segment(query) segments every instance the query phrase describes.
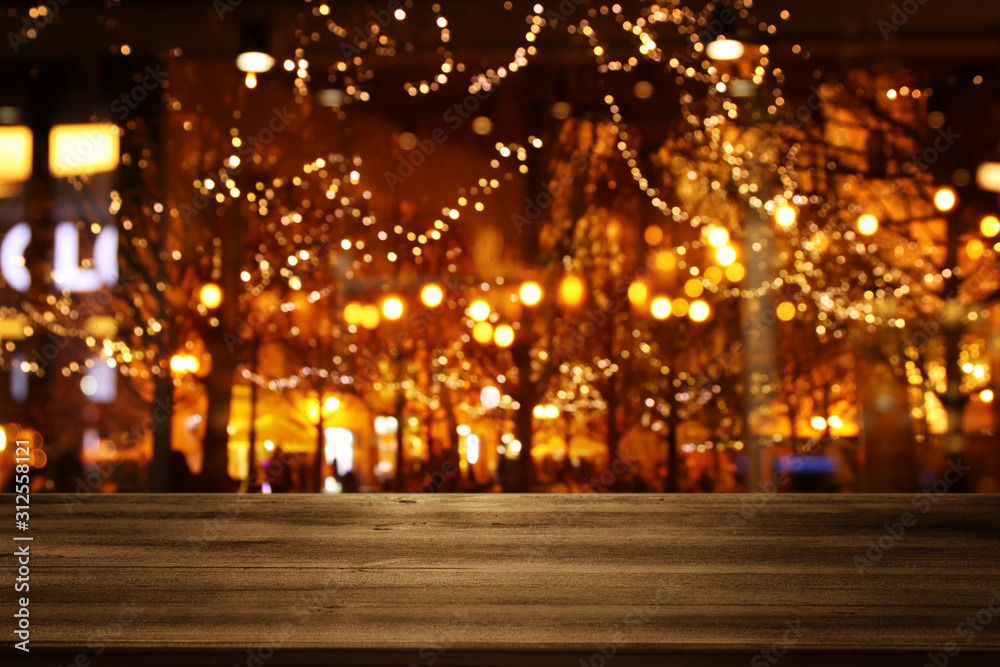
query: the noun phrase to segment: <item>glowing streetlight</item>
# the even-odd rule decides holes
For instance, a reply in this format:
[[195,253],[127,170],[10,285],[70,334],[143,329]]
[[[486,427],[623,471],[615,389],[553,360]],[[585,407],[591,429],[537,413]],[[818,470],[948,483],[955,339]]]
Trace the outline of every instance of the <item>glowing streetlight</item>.
[[402,316],[404,308],[401,299],[394,297],[390,297],[385,300],[382,305],[382,314],[389,320],[397,320]]
[[648,297],[648,289],[644,283],[640,282],[633,282],[628,289],[628,298],[631,304],[636,307],[641,307],[645,305]]
[[721,35],[716,40],[709,43],[706,48],[706,54],[710,59],[718,61],[728,61],[737,60],[743,56],[745,52],[745,47],[743,43],[735,39],[727,39]]
[[523,284],[519,291],[519,295],[522,302],[526,305],[533,306],[539,303],[542,296],[542,292],[541,287],[536,283],[530,281]]
[[779,226],[787,228],[796,222],[797,216],[797,212],[794,207],[787,205],[783,205],[776,210],[775,215],[775,220]]
[[688,315],[693,322],[704,322],[710,317],[710,307],[708,303],[702,300],[697,300],[690,304]]
[[425,306],[432,308],[437,307],[443,300],[443,291],[437,284],[429,284],[424,286],[421,292],[421,299]]
[[990,215],[983,218],[980,224],[980,228],[983,235],[988,238],[992,238],[1000,234],[1000,220],[995,216]]
[[670,300],[663,297],[658,297],[651,302],[650,310],[652,315],[655,319],[662,320],[666,319],[671,315],[672,307]]
[[245,51],[237,56],[236,62],[238,70],[249,73],[261,73],[269,71],[275,65],[275,59],[268,54],[258,51]]
[[821,431],[825,429],[827,425],[827,420],[820,416],[814,416],[811,420],[811,425],[814,430]]
[[346,323],[350,325],[357,325],[361,323],[363,314],[363,306],[357,302],[349,302],[344,309],[344,318]]
[[957,201],[955,192],[951,188],[943,187],[938,189],[934,196],[934,204],[937,209],[942,212],[947,212],[953,209]]
[[858,219],[857,226],[860,233],[867,236],[873,235],[879,229],[879,221],[874,215],[868,214],[864,214]]
[[574,307],[578,306],[583,302],[584,298],[585,287],[583,281],[578,277],[574,275],[568,275],[560,282],[559,293],[560,299],[563,304],[570,307]]
[[735,262],[736,258],[736,251],[732,246],[724,245],[716,250],[716,260],[719,265],[724,267],[729,266]]
[[559,417],[560,412],[557,406],[550,404],[544,405],[538,404],[533,409],[533,414],[536,419],[551,420]]
[[170,367],[176,374],[191,373],[196,373],[200,368],[200,363],[196,357],[188,355],[174,355],[170,361]]
[[499,325],[494,332],[494,342],[500,347],[506,348],[512,345],[514,341],[514,330],[508,325]]
[[470,305],[468,311],[469,316],[474,320],[478,322],[483,322],[489,317],[491,310],[489,304],[481,300],[477,300]]
[[472,336],[479,343],[484,344],[490,342],[493,337],[493,326],[488,322],[478,322],[473,328]]
[[728,232],[726,229],[719,227],[714,227],[708,232],[707,237],[711,247],[720,248],[724,246],[728,243],[730,237]]
[[370,304],[362,307],[360,315],[360,324],[365,328],[370,330],[375,328],[378,326],[380,317],[378,308]]
[[222,290],[216,283],[206,283],[201,288],[199,294],[199,298],[201,302],[206,308],[213,309],[218,308],[222,301]]
[[786,301],[779,304],[776,309],[776,313],[779,320],[787,322],[795,318],[796,308],[794,304]]
[[480,401],[483,406],[488,409],[496,408],[499,405],[501,396],[499,390],[495,387],[489,386],[483,388],[480,393]]

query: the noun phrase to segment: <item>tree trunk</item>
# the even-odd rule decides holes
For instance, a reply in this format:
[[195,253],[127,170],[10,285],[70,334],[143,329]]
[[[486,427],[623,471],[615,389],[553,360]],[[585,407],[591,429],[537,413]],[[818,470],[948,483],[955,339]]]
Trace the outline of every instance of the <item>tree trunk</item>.
[[207,411],[208,415],[206,433],[203,443],[203,463],[202,474],[205,490],[213,492],[228,492],[232,490],[232,479],[228,473],[228,427],[230,419],[233,379],[235,368],[235,361],[233,353],[229,351],[223,342],[221,333],[214,329],[214,335],[207,337],[206,343],[212,358],[212,369],[206,380],[208,404]]
[[405,396],[404,391],[401,387],[397,392],[395,406],[395,417],[397,421],[396,442],[396,467],[395,490],[398,493],[403,492],[405,487],[404,464],[404,419]]
[[[617,374],[613,374],[609,379],[606,399],[607,419],[607,441],[609,460],[609,465],[613,464],[617,458],[620,435],[618,424],[618,389],[616,380]],[[569,444],[569,440],[567,438],[567,448]]]
[[313,490],[317,493],[321,493],[324,488],[324,478],[323,473],[325,461],[324,434],[324,394],[325,384],[321,378],[317,387],[318,401],[317,436],[316,438],[315,457],[313,472]]
[[674,397],[674,390],[671,385],[668,389],[668,399],[669,413],[667,421],[667,467],[666,492],[675,494],[678,490],[678,431],[680,422],[677,403]]
[[526,400],[521,402],[515,418],[515,437],[521,445],[518,461],[519,479],[519,488],[515,490],[524,493],[532,491],[535,479],[533,459],[531,454],[533,438],[533,410],[535,406],[534,401]]
[[162,493],[170,491],[174,480],[170,479],[172,443],[172,427],[174,388],[173,380],[169,372],[154,376],[154,393],[153,404],[151,408],[153,428],[153,455],[150,467],[150,483],[151,491],[155,493]]

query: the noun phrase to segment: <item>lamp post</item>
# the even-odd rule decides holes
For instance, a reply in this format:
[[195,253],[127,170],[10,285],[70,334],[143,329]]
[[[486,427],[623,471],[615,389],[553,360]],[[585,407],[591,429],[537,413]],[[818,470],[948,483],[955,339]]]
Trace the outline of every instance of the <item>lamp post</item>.
[[[751,423],[756,412],[765,407],[764,382],[774,371],[773,357],[776,343],[773,326],[765,325],[761,316],[766,305],[761,298],[754,296],[742,300],[740,317],[743,322],[744,376],[743,422],[744,450],[747,460],[746,491],[751,492],[762,484],[764,478],[761,457],[762,437],[755,433]],[[706,50],[706,54],[715,61],[717,67],[728,69],[732,77],[726,88],[731,98],[740,105],[741,129],[746,133],[764,120],[761,86],[753,79],[753,63],[766,48],[750,44],[749,27],[733,18],[725,23],[726,29]],[[745,280],[747,285],[755,287],[770,281],[773,277],[766,261],[764,250],[771,236],[769,223],[760,210],[748,204],[744,207],[743,243],[737,250],[746,268]],[[752,178],[761,185],[758,196],[765,201],[770,197],[766,183],[768,171],[760,162],[759,156],[754,156],[748,168]],[[777,222],[782,225],[794,223],[795,209],[786,206],[781,208]],[[722,7],[720,11],[734,11]],[[755,321],[757,326],[747,326]]]

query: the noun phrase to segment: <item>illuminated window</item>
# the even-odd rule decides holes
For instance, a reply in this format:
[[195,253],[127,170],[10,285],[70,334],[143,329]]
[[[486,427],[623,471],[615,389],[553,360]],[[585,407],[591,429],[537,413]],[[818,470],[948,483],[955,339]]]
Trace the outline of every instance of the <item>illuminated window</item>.
[[30,128],[23,126],[1,126],[0,131],[0,186],[25,182],[30,178],[32,171],[32,144],[33,138]]
[[74,124],[70,125],[57,125],[52,128],[50,135],[49,167],[51,175],[55,177],[67,177],[101,173],[114,170],[119,165],[120,151],[119,129],[111,124]]

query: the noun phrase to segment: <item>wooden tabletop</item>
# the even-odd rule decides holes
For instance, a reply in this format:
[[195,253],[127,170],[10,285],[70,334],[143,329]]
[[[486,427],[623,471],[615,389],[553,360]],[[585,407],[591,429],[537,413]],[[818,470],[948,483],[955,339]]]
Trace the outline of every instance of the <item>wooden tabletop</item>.
[[[1000,496],[662,495],[428,495],[276,496],[136,495],[92,496],[67,504],[61,495],[32,496],[30,542],[14,542],[14,496],[0,496],[7,544],[30,544],[30,594],[13,593],[14,548],[5,549],[0,614],[0,660],[3,664],[94,665],[497,665],[752,665],[924,665],[937,656],[943,667],[1000,663]],[[30,597],[30,655],[13,649],[15,598]]]

